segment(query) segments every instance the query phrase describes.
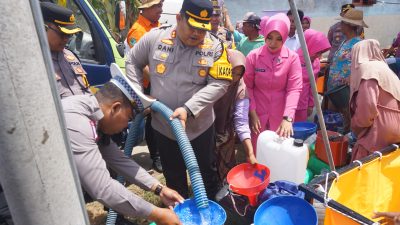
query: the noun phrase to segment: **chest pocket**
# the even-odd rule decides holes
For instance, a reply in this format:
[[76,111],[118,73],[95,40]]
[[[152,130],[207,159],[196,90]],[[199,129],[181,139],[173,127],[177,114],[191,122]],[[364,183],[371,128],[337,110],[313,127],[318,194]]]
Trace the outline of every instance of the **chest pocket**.
[[193,81],[193,84],[201,85],[205,85],[207,83],[207,79],[209,74],[209,70],[212,66],[214,62],[213,55],[213,51],[208,50],[197,50],[192,60],[191,75],[192,73],[193,78],[192,83]]
[[[150,70],[159,78],[167,78],[170,74],[173,69],[174,57],[175,59],[174,49],[172,46],[160,45],[159,45],[159,49],[154,52],[153,57],[153,63],[149,64],[151,65]],[[160,50],[160,48],[163,49],[165,50]]]

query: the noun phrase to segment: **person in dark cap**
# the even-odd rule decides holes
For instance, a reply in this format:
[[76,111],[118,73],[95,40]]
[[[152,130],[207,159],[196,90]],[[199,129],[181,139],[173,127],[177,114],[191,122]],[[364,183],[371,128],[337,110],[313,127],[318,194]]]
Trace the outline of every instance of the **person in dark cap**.
[[73,95],[82,94],[89,94],[89,84],[86,77],[86,72],[83,68],[77,56],[66,48],[66,45],[71,37],[82,30],[76,25],[73,12],[69,9],[50,2],[41,2],[40,4],[45,25],[49,47],[51,52],[52,60],[55,72],[55,76],[57,83],[57,87],[60,97],[63,98]]
[[94,199],[108,207],[125,216],[145,218],[155,222],[159,225],[176,225],[181,224],[178,217],[171,209],[158,207],[148,202],[127,189],[120,183],[111,177],[106,165],[110,167],[119,174],[123,175],[125,180],[138,186],[145,191],[150,191],[159,196],[162,202],[167,206],[172,206],[184,200],[177,192],[163,185],[156,179],[149,174],[133,160],[125,155],[109,137],[127,127],[129,120],[133,119],[138,111],[138,103],[134,100],[136,96],[131,84],[124,75],[116,75],[93,95],[76,95],[62,99],[62,103],[68,135],[71,143],[72,157],[76,166],[82,188]]
[[[147,65],[149,66],[151,89],[150,95],[166,105],[173,110],[172,118],[178,118],[182,124],[190,141],[197,159],[204,182],[207,195],[210,199],[214,199],[220,185],[216,170],[214,114],[213,105],[226,91],[232,79],[231,72],[231,66],[227,58],[226,49],[218,38],[210,34],[211,26],[210,22],[213,9],[212,2],[205,0],[184,0],[180,12],[176,17],[178,23],[174,26],[163,26],[156,28],[145,34],[139,42],[135,44],[128,54],[126,62],[126,71],[128,78],[142,91],[143,68]],[[158,113],[152,112],[152,126],[154,130],[155,139],[159,150],[164,174],[167,186],[177,191],[185,198],[189,197],[186,168],[181,152],[168,122]]]
[[241,51],[246,57],[250,51],[259,47],[263,46],[265,43],[264,37],[260,34],[259,35],[261,18],[258,16],[253,12],[250,12],[246,13],[242,21],[243,25],[243,32],[246,37],[241,39],[237,47],[237,50]]
[[[228,48],[229,49],[234,49],[236,48],[232,32],[223,26],[221,26],[221,21],[223,17],[222,12],[222,5],[219,5],[219,4],[218,0],[212,0],[213,6],[213,11],[210,23],[211,23],[211,32],[219,38]],[[225,10],[225,15],[227,20],[228,19],[229,21],[229,17],[227,13],[227,10]]]
[[[341,22],[339,21],[330,27],[328,33],[328,39],[332,47],[329,53],[328,58],[329,62],[332,62],[332,59],[334,55],[339,48],[342,43],[346,38],[341,29]],[[345,4],[341,6],[341,9],[340,16],[343,16],[349,9],[353,9],[356,7],[352,4]],[[357,28],[357,35],[363,38],[363,29],[361,26]]]

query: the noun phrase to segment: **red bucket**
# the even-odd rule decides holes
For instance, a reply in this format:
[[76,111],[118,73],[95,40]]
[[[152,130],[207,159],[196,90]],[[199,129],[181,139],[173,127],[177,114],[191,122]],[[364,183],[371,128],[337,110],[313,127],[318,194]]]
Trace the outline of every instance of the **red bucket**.
[[270,181],[270,172],[269,168],[264,165],[260,164],[253,165],[249,163],[243,163],[232,168],[229,172],[227,176],[227,181],[229,185],[231,191],[244,196],[247,196],[249,200],[249,204],[252,206],[257,206],[257,197],[259,193],[267,187]]

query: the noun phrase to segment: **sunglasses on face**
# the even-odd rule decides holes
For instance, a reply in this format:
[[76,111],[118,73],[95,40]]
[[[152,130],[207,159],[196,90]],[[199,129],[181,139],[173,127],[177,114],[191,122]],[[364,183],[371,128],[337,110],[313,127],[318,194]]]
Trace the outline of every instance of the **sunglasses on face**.
[[61,38],[68,38],[72,37],[72,34],[66,34],[62,32],[58,29],[53,28],[47,25],[45,25],[46,30],[50,29],[51,30],[52,30],[58,34]]

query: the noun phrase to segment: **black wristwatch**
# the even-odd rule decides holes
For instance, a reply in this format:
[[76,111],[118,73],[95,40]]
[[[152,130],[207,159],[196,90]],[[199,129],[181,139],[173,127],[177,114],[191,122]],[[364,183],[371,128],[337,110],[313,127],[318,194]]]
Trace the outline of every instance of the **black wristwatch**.
[[186,111],[187,113],[187,117],[193,116],[193,115],[189,108],[185,105],[183,105],[183,107]]
[[284,116],[283,119],[287,121],[292,123],[293,122],[293,118],[286,116]]
[[162,184],[158,184],[155,189],[154,191],[155,195],[160,196],[160,194],[164,186]]

